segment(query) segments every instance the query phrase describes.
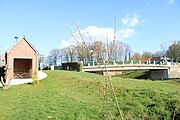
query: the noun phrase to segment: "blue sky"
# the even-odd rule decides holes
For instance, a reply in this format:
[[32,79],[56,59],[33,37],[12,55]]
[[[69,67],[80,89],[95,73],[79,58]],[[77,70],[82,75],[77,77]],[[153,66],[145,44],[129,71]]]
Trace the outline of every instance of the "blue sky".
[[[24,34],[28,39],[41,54],[48,56],[51,49],[58,48],[62,48],[75,43],[70,34],[72,33],[78,38],[77,30],[75,24],[78,23],[84,37],[86,38],[88,31],[93,39],[98,40],[106,41],[107,35],[111,41],[112,39],[114,23],[114,18],[116,18],[117,24],[117,36],[116,40],[125,42],[129,44],[133,52],[139,52],[148,51],[153,52],[161,50],[160,44],[165,44],[169,45],[171,41],[175,39],[180,40],[180,0],[0,0],[0,45],[1,53],[9,49],[12,45],[16,43],[14,37],[18,36],[20,39]],[[88,38],[86,41],[88,42]]]

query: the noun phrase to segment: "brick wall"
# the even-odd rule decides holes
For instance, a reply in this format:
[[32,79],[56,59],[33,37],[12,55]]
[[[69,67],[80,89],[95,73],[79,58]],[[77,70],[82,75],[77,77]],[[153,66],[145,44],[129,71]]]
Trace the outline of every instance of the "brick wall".
[[[8,70],[8,79],[11,79],[9,80],[13,79],[14,63],[14,59],[32,59],[32,70],[34,70],[37,66],[38,68],[37,59],[37,55],[38,55],[37,53],[32,47],[25,39],[24,37],[23,39],[18,42],[12,49],[9,49],[11,50],[7,52],[7,64],[9,69]],[[31,73],[32,75],[32,72]]]

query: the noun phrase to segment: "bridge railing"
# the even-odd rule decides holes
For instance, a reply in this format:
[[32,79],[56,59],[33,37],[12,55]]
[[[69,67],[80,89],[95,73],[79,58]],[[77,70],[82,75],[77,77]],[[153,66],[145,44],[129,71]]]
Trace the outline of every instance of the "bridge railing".
[[151,65],[180,65],[180,63],[171,62],[163,61],[156,61],[152,60],[154,61],[148,60],[147,61],[141,60],[131,60],[129,61],[111,61],[108,63],[107,61],[99,62],[92,61],[88,62],[85,64],[82,65],[85,66],[95,66],[107,64],[106,65],[108,64],[111,65],[128,65],[137,64],[142,65],[140,64]]

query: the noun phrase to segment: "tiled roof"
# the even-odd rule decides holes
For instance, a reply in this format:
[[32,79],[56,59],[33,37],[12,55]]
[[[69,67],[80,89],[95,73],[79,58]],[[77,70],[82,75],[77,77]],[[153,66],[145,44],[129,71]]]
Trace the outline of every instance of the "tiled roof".
[[7,51],[8,54],[9,50],[10,52],[12,48],[13,49],[17,44],[23,40],[25,40],[33,50],[37,53],[39,52],[34,48],[34,47],[28,40],[24,35],[18,42]]

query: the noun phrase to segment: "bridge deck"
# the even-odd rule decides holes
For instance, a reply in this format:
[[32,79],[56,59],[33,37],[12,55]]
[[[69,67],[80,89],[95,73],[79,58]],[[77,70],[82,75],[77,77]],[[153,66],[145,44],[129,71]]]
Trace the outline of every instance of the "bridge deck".
[[156,65],[150,64],[148,65],[144,64],[138,65],[140,64],[127,64],[129,65],[125,64],[127,65],[107,65],[91,66],[84,66],[83,69],[84,72],[93,72],[106,70],[113,71],[119,71],[134,70],[168,70],[170,66],[164,65]]

